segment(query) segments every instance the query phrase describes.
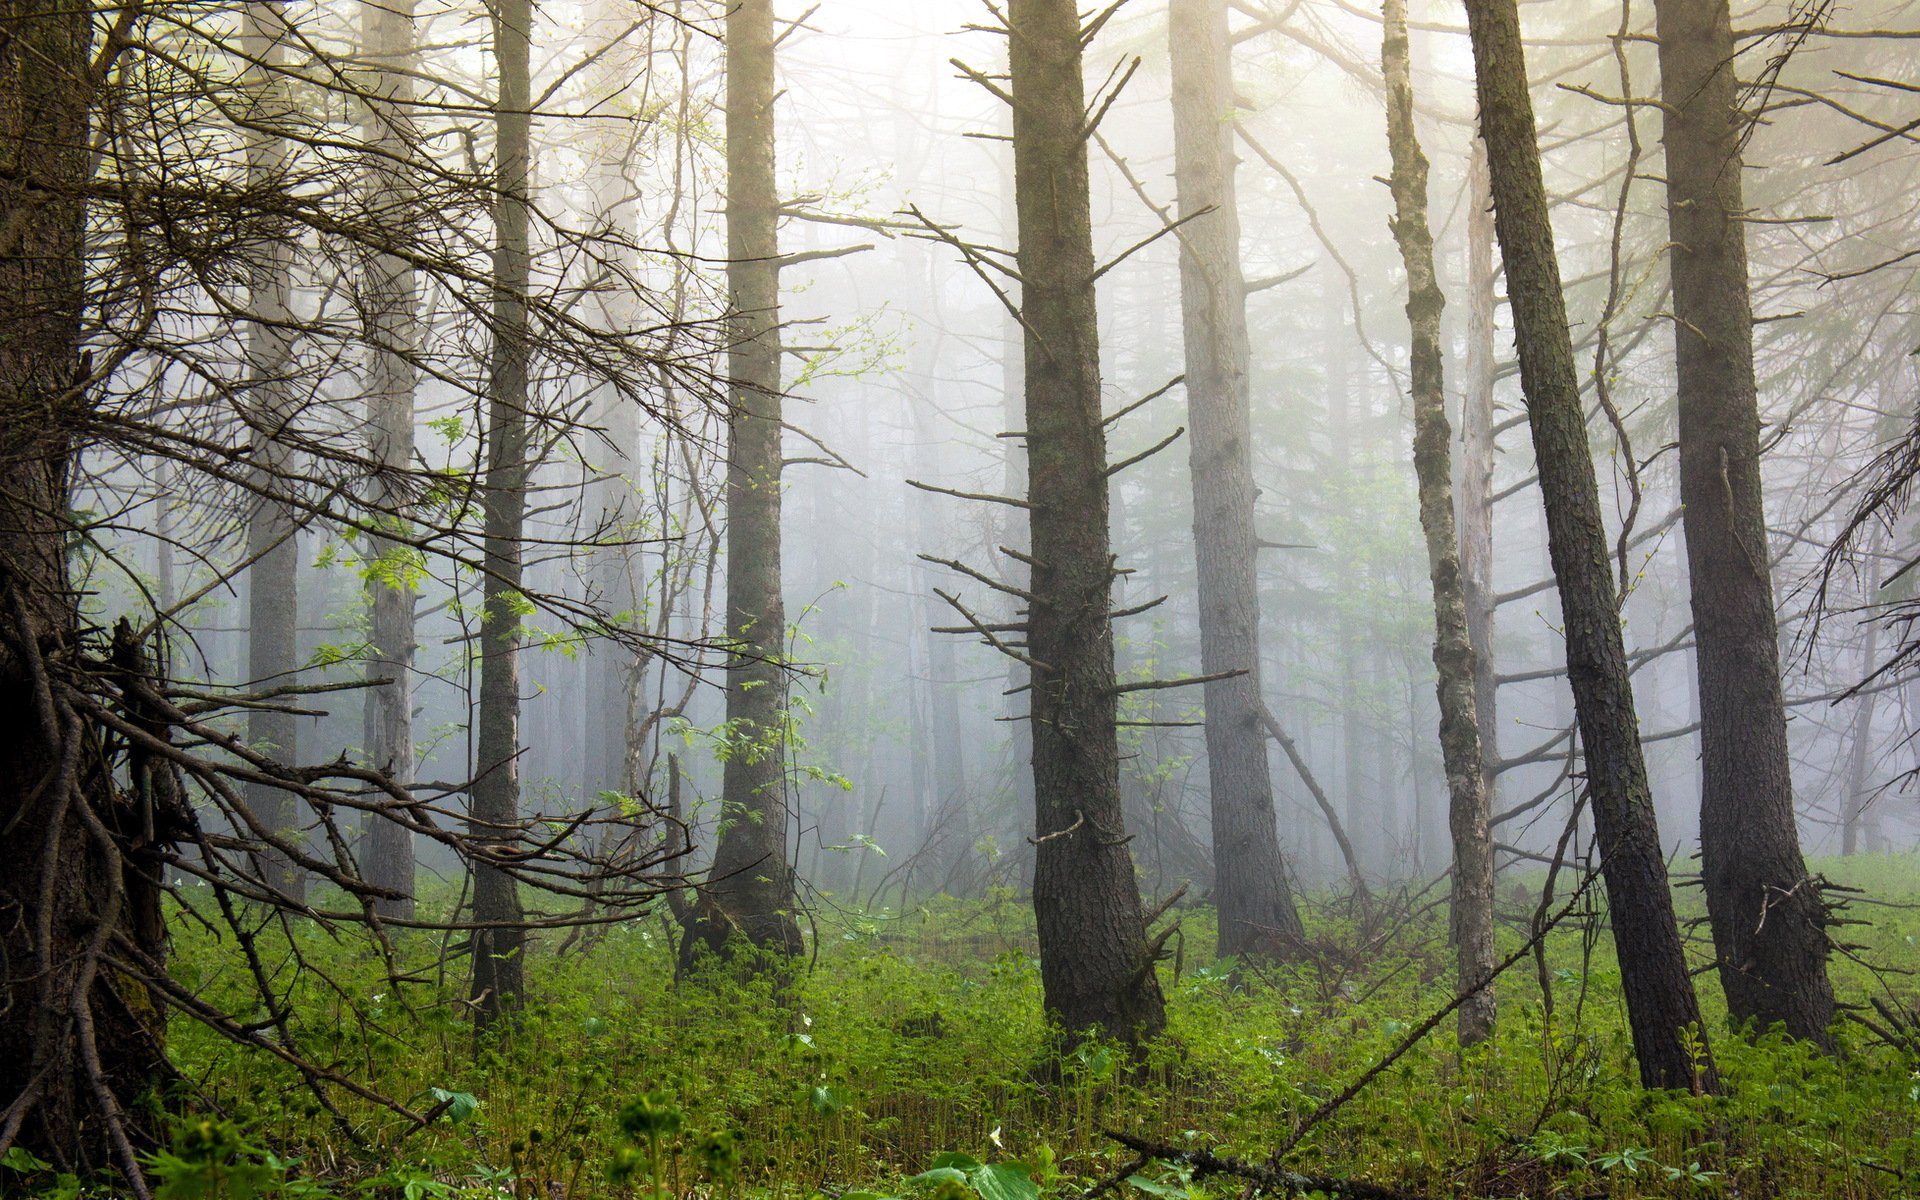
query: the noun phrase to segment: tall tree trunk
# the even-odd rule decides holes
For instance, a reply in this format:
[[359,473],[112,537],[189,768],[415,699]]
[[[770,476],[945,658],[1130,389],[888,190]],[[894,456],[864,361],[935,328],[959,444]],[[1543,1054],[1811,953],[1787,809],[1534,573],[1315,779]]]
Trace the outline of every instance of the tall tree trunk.
[[[1496,458],[1495,407],[1497,276],[1493,206],[1484,140],[1475,135],[1472,143],[1469,186],[1467,287],[1469,295],[1459,503],[1463,594],[1474,655],[1475,702],[1482,756],[1483,790],[1490,806],[1497,803],[1498,719],[1498,681],[1494,641],[1497,600],[1493,571],[1493,482]],[[1455,903],[1464,897],[1456,888]]]
[[1447,419],[1440,323],[1445,301],[1436,278],[1428,213],[1428,162],[1417,138],[1405,0],[1385,0],[1383,55],[1395,215],[1391,223],[1408,275],[1415,470],[1435,608],[1434,662],[1438,672],[1439,734],[1449,797],[1449,823],[1453,845],[1453,935],[1460,992],[1480,988],[1459,1007],[1460,1042],[1478,1044],[1492,1032],[1496,1003],[1490,980],[1495,965],[1493,852],[1489,828],[1490,811],[1479,731],[1474,660],[1455,524],[1450,429]]
[[164,956],[159,866],[146,843],[122,831],[142,829],[138,785],[118,793],[94,739],[48,685],[49,674],[74,670],[79,640],[76,592],[67,574],[73,429],[89,417],[82,346],[85,216],[93,40],[89,7],[38,0],[4,0],[0,8],[0,206],[0,447],[0,828],[0,999],[0,1157],[17,1146],[78,1175],[112,1166],[137,1179],[136,1143],[151,1114],[143,1100],[164,1067],[163,1023],[146,989],[101,961],[111,938],[154,961]]
[[1103,422],[1079,17],[1073,0],[1013,0],[1009,7],[1019,270],[1024,282],[1026,434],[1031,479],[1029,521],[1032,558],[1028,653],[1033,660],[1032,723],[1037,830],[1034,894],[1045,1006],[1070,1039],[1090,1031],[1131,1042],[1159,1033],[1165,1019],[1125,829],[1119,782],[1111,598],[1115,576],[1110,550],[1106,435]]
[[1561,600],[1567,659],[1629,1020],[1643,1084],[1652,1087],[1717,1090],[1718,1085],[1677,925],[1637,723],[1619,613],[1542,174],[1516,0],[1477,0],[1468,9],[1483,137],[1487,145],[1498,236],[1506,268],[1524,389],[1547,518],[1549,549]]
[[[414,450],[414,393],[417,373],[410,357],[420,348],[419,291],[412,266],[398,255],[378,254],[369,263],[365,282],[369,332],[373,344],[368,392],[370,453],[388,474],[376,474],[369,489],[381,521],[401,525],[406,489],[395,485],[411,467]],[[412,780],[415,761],[412,721],[415,605],[411,551],[388,537],[369,538],[367,586],[371,623],[367,676],[391,681],[369,689],[364,702],[364,741],[371,763],[405,784]],[[368,182],[369,205],[404,222],[416,200],[401,166],[412,142],[414,0],[362,0],[362,42],[377,71],[369,99],[366,142],[379,155]],[[402,824],[371,816],[360,865],[367,882],[400,894],[376,903],[381,915],[406,919],[414,915],[415,859],[412,835]]]
[[[244,417],[250,427],[255,487],[247,522],[248,586],[248,676],[255,689],[283,687],[297,682],[298,579],[300,568],[298,528],[292,510],[273,496],[285,483],[290,452],[283,438],[297,414],[291,379],[291,245],[279,239],[257,250],[248,266],[250,318],[247,334],[247,359],[252,378]],[[284,13],[277,5],[256,1],[246,6],[242,44],[250,63],[245,82],[250,104],[246,168],[250,186],[266,191],[282,185],[287,155],[283,138],[271,130],[290,115],[281,66],[286,60]],[[248,741],[287,766],[299,761],[297,715],[258,706],[248,712]],[[276,836],[298,842],[298,807],[292,794],[267,783],[248,783],[243,794],[252,817]],[[264,881],[297,905],[304,900],[305,878],[281,852],[267,848],[258,858]]]
[[[493,328],[487,410],[482,604],[476,777],[471,792],[472,835],[509,844],[516,836],[520,800],[519,677],[520,630],[523,619],[523,542],[528,478],[529,340],[527,294],[530,282],[529,197],[531,163],[530,52],[533,11],[531,0],[499,0],[492,40],[499,75],[496,102],[496,173]],[[478,1030],[518,1009],[523,994],[525,937],[521,902],[513,876],[483,861],[473,865],[472,991]]]
[[1232,144],[1233,89],[1227,0],[1172,0],[1169,24],[1173,74],[1176,172],[1179,199],[1181,288],[1189,420],[1202,671],[1209,676],[1239,669],[1245,674],[1206,683],[1204,697],[1218,929],[1217,954],[1283,958],[1298,950],[1303,934],[1278,839],[1268,753],[1261,726],[1260,626],[1250,421],[1250,362]]
[[732,310],[728,367],[732,390],[728,429],[726,633],[736,643],[728,666],[727,714],[730,748],[723,770],[722,827],[708,886],[683,950],[683,959],[700,943],[718,951],[735,931],[757,946],[794,956],[803,949],[793,907],[793,879],[788,857],[789,828],[786,633],[781,567],[782,343],[779,327],[778,199],[775,176],[776,49],[772,0],[740,0],[728,12],[726,26],[726,89],[728,276]]
[[1825,903],[1803,860],[1796,824],[1762,489],[1744,218],[1742,140],[1748,117],[1740,110],[1728,0],[1660,0],[1655,4],[1662,80],[1678,390],[1680,478],[1702,707],[1701,849],[1705,892],[1723,989],[1735,1022],[1784,1023],[1789,1034],[1829,1047],[1835,1001],[1826,970]]
[[[1868,822],[1868,809],[1873,799],[1872,752],[1879,686],[1864,689],[1856,698],[1854,718],[1850,735],[1850,757],[1842,804],[1841,855],[1850,857],[1859,852],[1861,835]],[[1870,613],[1866,621],[1855,678],[1867,681],[1877,665],[1880,624],[1879,613]],[[1883,568],[1879,554],[1881,550],[1877,536],[1869,542],[1870,567],[1866,595],[1870,604],[1877,601],[1882,584]]]

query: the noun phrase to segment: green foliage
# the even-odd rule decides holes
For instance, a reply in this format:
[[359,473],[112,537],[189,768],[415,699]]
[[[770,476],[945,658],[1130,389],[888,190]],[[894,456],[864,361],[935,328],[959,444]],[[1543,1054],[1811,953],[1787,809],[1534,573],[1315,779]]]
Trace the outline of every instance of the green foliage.
[[154,1200],[316,1200],[329,1194],[316,1182],[291,1175],[294,1164],[251,1142],[233,1122],[202,1117],[183,1120],[176,1127],[169,1149],[149,1154],[142,1159],[154,1183]]
[[[210,1125],[188,1154],[177,1144],[165,1168],[187,1188],[218,1173],[222,1195],[299,1195],[313,1173],[336,1195],[382,1200],[497,1200],[526,1196],[887,1200],[1065,1200],[1129,1162],[1099,1132],[1114,1127],[1258,1161],[1328,1097],[1381,1059],[1448,996],[1444,908],[1413,918],[1363,966],[1330,958],[1284,968],[1226,961],[1163,965],[1171,1034],[1140,1058],[1092,1041],[1051,1062],[1028,904],[1007,892],[982,900],[909,910],[822,914],[816,967],[778,982],[719,971],[676,982],[676,928],[659,915],[608,926],[589,950],[554,955],[559,935],[542,936],[528,954],[529,1004],[514,1037],[474,1057],[458,967],[438,979],[439,939],[427,931],[393,930],[401,983],[354,944],[296,924],[300,956],[275,951],[278,926],[260,933],[302,1048],[436,1117],[426,1125],[334,1093],[364,1147],[353,1147],[284,1064],[235,1050],[185,1021],[171,1030],[171,1054],[235,1126]],[[1301,1144],[1287,1164],[1302,1171],[1362,1178],[1434,1197],[1892,1196],[1920,1174],[1920,1110],[1913,1062],[1844,1025],[1839,1056],[1823,1057],[1778,1035],[1734,1036],[1709,975],[1700,990],[1728,1096],[1712,1098],[1639,1089],[1610,946],[1569,928],[1549,941],[1546,978],[1557,1000],[1549,1023],[1529,965],[1501,979],[1499,1028],[1493,1043],[1462,1054],[1444,1023]],[[174,931],[182,981],[211,1002],[238,1004],[252,986],[244,963],[185,920]],[[1818,865],[1829,876],[1899,904],[1920,898],[1913,858]],[[1130,1194],[1162,1200],[1221,1200],[1238,1189],[1167,1162],[1133,1171]],[[1867,962],[1909,960],[1920,911],[1889,906],[1850,934]],[[1339,913],[1308,907],[1309,939],[1332,946],[1360,936]],[[51,1170],[17,1155],[0,1161],[0,1176],[60,1195]],[[1866,995],[1871,980],[1855,963],[1835,961],[1842,998]],[[1208,913],[1184,915],[1188,948],[1212,944]],[[427,912],[453,904],[452,888],[421,898]],[[330,974],[328,987],[294,963]]]

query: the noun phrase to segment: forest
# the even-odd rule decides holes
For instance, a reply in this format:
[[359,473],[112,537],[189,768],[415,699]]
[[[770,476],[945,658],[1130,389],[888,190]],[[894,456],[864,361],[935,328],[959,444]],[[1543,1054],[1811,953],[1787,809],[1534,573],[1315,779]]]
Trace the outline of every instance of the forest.
[[1895,0],[650,0],[0,0],[0,1196],[165,1200],[1157,1200],[1920,1196],[1920,1]]

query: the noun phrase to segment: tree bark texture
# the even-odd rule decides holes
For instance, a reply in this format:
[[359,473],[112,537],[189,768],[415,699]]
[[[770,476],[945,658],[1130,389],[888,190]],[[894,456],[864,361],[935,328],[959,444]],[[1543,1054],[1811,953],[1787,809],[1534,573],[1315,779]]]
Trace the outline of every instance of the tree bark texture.
[[0,842],[0,1156],[18,1145],[63,1170],[83,1173],[113,1167],[137,1178],[136,1145],[150,1115],[143,1099],[164,1068],[163,1022],[146,988],[104,963],[102,953],[163,958],[160,874],[151,838],[165,835],[170,816],[130,762],[129,788],[117,789],[94,737],[49,686],[49,676],[79,668],[78,597],[67,575],[73,428],[90,416],[81,351],[84,286],[83,256],[92,37],[90,8],[39,0],[0,0],[0,226],[7,233],[0,245],[0,824],[8,833]]
[[1475,701],[1482,753],[1483,786],[1489,805],[1498,803],[1498,688],[1495,640],[1497,598],[1493,570],[1493,483],[1496,457],[1495,406],[1497,282],[1493,204],[1484,142],[1476,134],[1472,144],[1469,185],[1467,289],[1469,306],[1463,406],[1459,509],[1463,594],[1474,655]]
[[[476,776],[471,793],[472,834],[504,845],[516,839],[519,816],[519,656],[525,600],[521,590],[529,441],[529,340],[527,294],[530,281],[529,196],[531,162],[530,53],[533,12],[531,0],[500,0],[494,20],[494,51],[499,75],[496,102],[496,174],[493,335],[487,405],[482,607]],[[523,911],[515,879],[498,868],[478,860],[473,865],[472,989],[477,1028],[484,1029],[518,1008],[525,987]]]
[[1789,1034],[1826,1046],[1836,1008],[1826,968],[1825,902],[1804,861],[1796,825],[1763,497],[1744,218],[1742,138],[1748,119],[1740,108],[1727,0],[1660,0],[1655,4],[1662,82],[1678,393],[1680,479],[1701,701],[1702,792],[1701,841],[1704,888],[1723,988],[1735,1023],[1784,1024]]
[[[291,453],[284,439],[298,409],[291,383],[291,245],[279,239],[255,249],[248,267],[250,302],[246,357],[252,375],[244,418],[250,427],[256,487],[248,515],[248,677],[256,689],[284,687],[297,682],[299,531],[292,510],[273,496],[283,486]],[[242,44],[250,61],[245,88],[251,107],[245,165],[250,186],[268,190],[282,185],[287,155],[284,140],[271,130],[289,115],[285,83],[278,70],[286,59],[284,15],[278,6],[256,0],[245,8]],[[258,706],[248,713],[248,742],[284,766],[298,762],[299,716]],[[251,817],[275,837],[297,843],[300,838],[298,806],[292,794],[269,784],[248,782],[243,793]],[[266,883],[296,905],[304,900],[305,877],[282,852],[269,847],[260,852],[258,866]]]
[[1453,847],[1453,927],[1459,990],[1468,995],[1457,1015],[1461,1043],[1480,1043],[1492,1032],[1496,998],[1488,982],[1495,966],[1493,852],[1489,827],[1490,811],[1477,711],[1475,667],[1455,524],[1450,429],[1447,417],[1441,331],[1444,299],[1436,277],[1428,212],[1428,162],[1417,137],[1405,0],[1385,0],[1383,54],[1394,214],[1390,224],[1408,276],[1415,471],[1433,595],[1440,742],[1449,798],[1449,825]]
[[[376,254],[369,261],[363,286],[372,344],[368,392],[368,431],[371,457],[385,470],[370,481],[370,497],[380,522],[403,526],[406,488],[395,485],[411,467],[414,451],[414,394],[418,376],[411,356],[420,349],[419,290],[412,266],[398,255]],[[411,718],[416,640],[412,554],[402,543],[377,535],[369,538],[367,584],[370,618],[367,678],[389,680],[366,693],[363,737],[370,763],[405,784],[413,779],[415,753]],[[411,73],[414,0],[362,0],[362,43],[377,72],[369,98],[367,141],[382,157],[372,166],[367,184],[370,206],[404,223],[417,199],[399,164],[410,151],[415,84]],[[380,915],[405,919],[414,916],[415,860],[412,834],[400,823],[370,815],[360,867],[367,882],[398,894],[376,902]]]
[[1259,716],[1261,710],[1260,627],[1250,421],[1250,361],[1232,143],[1233,90],[1227,0],[1172,0],[1169,19],[1178,197],[1181,281],[1202,670],[1207,676],[1237,670],[1245,673],[1203,685],[1219,954],[1285,958],[1299,949],[1303,933],[1278,840],[1268,753]]
[[741,0],[728,11],[726,27],[726,89],[728,276],[732,313],[728,365],[731,387],[726,495],[727,635],[735,642],[727,673],[727,756],[724,764],[721,828],[710,878],[686,942],[687,953],[700,943],[718,951],[735,932],[759,947],[795,956],[802,948],[793,908],[793,880],[789,862],[788,723],[781,532],[782,392],[779,318],[778,201],[775,176],[776,51],[772,0]]
[[1718,1084],[1677,926],[1638,729],[1614,584],[1542,174],[1516,0],[1476,0],[1468,9],[1482,132],[1488,152],[1498,234],[1513,311],[1523,387],[1547,517],[1549,551],[1560,595],[1568,666],[1628,1015],[1643,1085],[1717,1091]]
[[1145,935],[1144,916],[1127,841],[1119,783],[1111,596],[1115,575],[1109,540],[1109,502],[1091,226],[1081,30],[1074,0],[1012,0],[1009,11],[1019,269],[1022,279],[1031,558],[1029,655],[1033,660],[1032,723],[1037,840],[1033,889],[1046,1009],[1070,1039],[1090,1031],[1133,1043],[1164,1028],[1164,1005]]

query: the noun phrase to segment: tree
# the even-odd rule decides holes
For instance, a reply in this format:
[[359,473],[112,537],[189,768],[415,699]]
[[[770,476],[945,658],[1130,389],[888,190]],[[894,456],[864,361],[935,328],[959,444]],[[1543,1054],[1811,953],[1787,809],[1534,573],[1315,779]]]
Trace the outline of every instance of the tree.
[[1701,845],[1704,887],[1722,986],[1735,1022],[1783,1023],[1790,1035],[1828,1047],[1836,1003],[1826,970],[1825,900],[1804,862],[1796,825],[1762,482],[1743,195],[1743,145],[1751,117],[1740,110],[1734,41],[1727,0],[1657,0],[1656,9],[1663,101],[1678,397],[1680,482],[1699,681],[1702,762]]
[[1172,0],[1169,12],[1182,296],[1202,672],[1215,677],[1204,685],[1205,723],[1220,956],[1247,954],[1283,959],[1296,951],[1303,936],[1277,835],[1269,759],[1261,724],[1260,620],[1250,418],[1250,362],[1232,141],[1233,86],[1227,0]]
[[1030,659],[1037,841],[1033,890],[1046,1007],[1071,1038],[1089,1029],[1130,1042],[1157,1034],[1166,1019],[1125,830],[1119,783],[1111,598],[1115,575],[1109,544],[1109,469],[1102,409],[1082,57],[1085,36],[1073,0],[1012,0],[1009,23],[1021,316],[1025,331],[1025,433],[1029,466],[1030,583],[1026,657]]
[[1393,164],[1390,182],[1396,211],[1390,223],[1407,271],[1414,423],[1414,460],[1435,612],[1434,662],[1437,670],[1441,747],[1448,788],[1453,854],[1452,936],[1456,947],[1458,987],[1466,998],[1459,1011],[1459,1039],[1466,1045],[1484,1040],[1492,1031],[1496,1005],[1491,980],[1495,965],[1493,848],[1489,829],[1490,807],[1477,708],[1475,661],[1456,533],[1449,425],[1447,418],[1440,322],[1444,301],[1434,270],[1433,239],[1428,219],[1428,164],[1416,132],[1405,0],[1385,0],[1382,60],[1387,89],[1388,141]]
[[[82,655],[77,596],[67,572],[76,430],[92,415],[82,340],[86,192],[90,175],[90,112],[95,96],[91,11],[87,7],[36,0],[8,0],[0,16],[0,162],[0,402],[0,688],[6,717],[0,733],[0,918],[0,1152],[20,1145],[64,1170],[138,1169],[130,1126],[144,1123],[140,1101],[162,1068],[164,1027],[152,999],[138,981],[102,962],[101,949],[123,939],[160,956],[158,845],[140,840],[142,810],[137,798],[116,789],[98,743],[53,678]],[[180,813],[155,805],[153,838],[168,838]]]
[[[256,487],[247,520],[248,602],[248,674],[255,688],[289,687],[297,683],[299,524],[292,509],[274,494],[292,466],[289,428],[295,417],[295,391],[287,377],[293,368],[292,247],[283,241],[268,241],[254,249],[249,266],[248,362],[253,375],[243,414],[251,435]],[[288,97],[285,12],[278,4],[254,0],[245,7],[241,49],[250,64],[244,84],[251,104],[243,121],[248,181],[254,188],[270,188],[285,173],[287,154],[281,130],[292,112]],[[283,706],[263,705],[248,712],[248,739],[285,766],[299,761],[299,718]],[[268,781],[248,785],[247,796],[251,814],[275,835],[297,840],[298,811],[292,794]],[[266,878],[273,888],[297,903],[304,896],[305,876],[292,867],[283,851],[265,850]]]
[[776,39],[772,0],[742,0],[728,10],[725,33],[728,267],[730,301],[725,634],[730,639],[721,829],[708,885],[687,932],[683,960],[701,944],[718,951],[736,931],[757,946],[796,956],[802,948],[793,907],[793,881],[788,856],[786,621],[781,572],[782,346],[779,325],[779,205],[775,174]]
[[[404,480],[414,458],[414,394],[418,374],[414,360],[419,348],[419,289],[414,267],[398,254],[371,253],[363,273],[369,342],[368,425],[371,457],[381,468],[371,477],[372,503],[383,510],[406,510]],[[405,782],[412,778],[415,756],[412,719],[415,648],[415,552],[394,538],[375,535],[367,540],[366,586],[370,616],[367,676],[379,681],[366,692],[364,741],[369,763]],[[375,70],[365,116],[367,145],[381,154],[365,181],[370,205],[392,214],[397,224],[413,220],[417,198],[405,171],[398,169],[414,129],[410,107],[417,93],[412,67],[414,0],[362,0],[361,43]],[[412,917],[415,863],[411,834],[397,822],[369,819],[362,861],[366,881],[396,894],[378,905],[383,916]]]
[[[519,818],[519,656],[524,610],[522,550],[529,476],[529,352],[528,291],[531,283],[529,211],[531,108],[530,63],[533,11],[531,0],[502,0],[495,12],[493,45],[497,66],[492,343],[487,386],[486,467],[480,490],[483,513],[482,608],[479,630],[480,672],[476,776],[471,788],[471,831],[476,840],[510,840]],[[515,877],[482,858],[473,868],[472,994],[479,1030],[519,1005],[524,986],[523,913]]]
[[1487,147],[1498,238],[1506,268],[1524,391],[1547,520],[1549,551],[1561,601],[1568,666],[1622,982],[1641,1079],[1646,1086],[1716,1091],[1718,1084],[1677,927],[1636,718],[1633,695],[1542,173],[1516,0],[1481,0],[1468,8],[1482,134]]

